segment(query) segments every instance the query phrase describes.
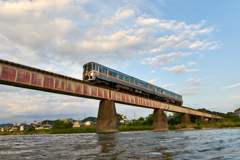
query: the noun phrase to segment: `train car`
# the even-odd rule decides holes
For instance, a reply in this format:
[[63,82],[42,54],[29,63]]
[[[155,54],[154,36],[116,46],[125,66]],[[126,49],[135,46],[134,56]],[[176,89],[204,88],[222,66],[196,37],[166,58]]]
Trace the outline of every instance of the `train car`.
[[89,62],[83,65],[83,81],[90,81],[95,83],[99,83],[115,88],[119,90],[125,90],[153,98],[156,98],[162,101],[179,105],[183,104],[182,96],[173,92],[169,91],[165,89],[154,85],[136,78],[107,67],[103,65],[93,62]]

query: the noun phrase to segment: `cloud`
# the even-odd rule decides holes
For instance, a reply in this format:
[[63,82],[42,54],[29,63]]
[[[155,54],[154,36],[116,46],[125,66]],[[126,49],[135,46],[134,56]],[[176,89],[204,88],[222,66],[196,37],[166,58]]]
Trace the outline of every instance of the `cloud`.
[[159,20],[157,19],[152,18],[144,19],[143,17],[139,17],[136,21],[136,25],[137,24],[144,26],[152,26],[157,25],[155,26],[159,25]]
[[196,86],[192,87],[185,87],[181,88],[176,92],[183,95],[196,95],[202,92],[201,91],[201,90],[206,89],[210,89],[213,87],[203,87]]
[[201,79],[199,79],[194,81],[193,80],[193,85],[197,85],[197,86],[201,84]]
[[162,87],[167,89],[172,86],[177,85],[175,84],[167,84]]
[[198,79],[196,80],[193,78],[189,78],[191,79],[187,79],[186,82],[192,82],[192,85],[197,86],[198,86],[202,83],[202,79]]
[[152,80],[147,81],[152,84],[155,84],[157,80],[156,79],[152,79]]
[[152,72],[151,70],[151,73],[155,73],[154,69]]
[[[55,72],[72,77],[81,79],[82,75],[82,65],[90,61],[117,66],[119,62],[123,67],[132,64],[132,60],[145,59],[141,62],[153,66],[165,65],[177,61],[182,57],[187,56],[197,52],[191,50],[210,49],[217,49],[220,42],[211,40],[209,36],[215,29],[212,27],[205,27],[206,21],[202,21],[196,24],[187,24],[181,21],[162,19],[158,18],[154,15],[146,15],[139,8],[134,1],[131,5],[129,1],[109,1],[107,7],[105,2],[84,0],[20,0],[13,0],[9,1],[0,1],[0,58],[35,67],[41,69]],[[98,107],[98,101],[89,100],[78,98],[16,88],[10,87],[5,87],[1,85],[0,98],[0,117],[1,122],[27,121],[31,122],[37,118],[41,120],[44,118],[64,118],[68,117],[77,118],[81,115],[85,114],[93,116],[97,115],[96,105]],[[197,71],[193,69],[188,69],[183,65],[170,68],[164,68],[168,71],[174,73]],[[177,52],[173,52],[174,49],[184,49],[187,53]],[[156,79],[151,79],[149,83],[156,83]],[[158,53],[166,50],[166,54]],[[84,110],[88,107],[88,111]]]
[[[45,118],[51,119],[51,117],[56,119],[61,118],[69,118],[71,117],[75,119],[79,118],[83,119],[82,114],[87,114],[93,116],[97,116],[97,109],[99,101],[94,100],[90,100],[77,97],[55,94],[43,92],[24,89],[11,87],[1,87],[0,98],[1,103],[0,114],[1,123],[12,122],[10,123],[17,122],[22,122],[27,121],[27,123],[32,123],[35,119],[42,120]],[[89,112],[84,109],[85,107],[89,107]],[[13,88],[13,91],[10,89]]]
[[240,95],[236,96],[232,96],[228,99],[240,99]]
[[188,66],[192,66],[198,64],[195,62],[188,62]]
[[220,88],[223,90],[224,90],[232,88],[239,86],[240,86],[240,83],[238,83],[236,84],[225,87]]
[[166,54],[162,54],[157,56],[153,58],[146,58],[141,62],[144,63],[148,62],[151,66],[155,66],[166,65],[170,63],[171,62],[177,61],[177,58],[175,57],[183,57],[192,55],[191,51],[190,53],[174,52],[172,53]]
[[194,80],[194,78],[189,78],[191,79],[187,79],[186,82],[189,82]]
[[[57,1],[37,0],[33,1],[27,0],[22,0],[18,1],[0,1],[0,53],[3,58],[14,61],[19,62],[23,61],[28,64],[33,64],[42,63],[49,64],[55,62],[61,63],[65,62],[82,64],[88,61],[98,61],[115,64],[122,61],[142,57],[150,52],[159,52],[163,50],[169,50],[182,48],[189,49],[191,45],[193,49],[203,48],[207,46],[215,49],[219,42],[213,42],[198,38],[200,36],[207,35],[215,29],[211,27],[204,28],[206,21],[202,21],[197,24],[192,24],[188,25],[184,22],[180,22],[173,20],[166,20],[154,18],[150,15],[143,14],[136,5],[125,2],[109,2],[110,7],[107,10],[102,2],[94,3],[94,6],[91,1],[83,0],[79,1],[65,0]],[[157,65],[166,64],[177,60],[176,56],[172,56],[164,61],[164,56],[160,57],[151,58],[151,65]]]
[[175,74],[187,72],[196,72],[200,70],[196,69],[186,69],[185,65],[178,65],[180,66],[175,66],[171,68],[165,67],[161,69],[163,69],[167,71],[168,72],[174,73]]

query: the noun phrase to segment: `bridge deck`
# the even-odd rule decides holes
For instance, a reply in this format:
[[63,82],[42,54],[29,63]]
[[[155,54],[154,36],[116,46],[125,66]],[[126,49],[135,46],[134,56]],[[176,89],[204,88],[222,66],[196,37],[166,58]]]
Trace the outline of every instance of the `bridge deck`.
[[38,69],[7,61],[0,59],[0,84],[2,84],[19,87],[49,92],[68,95],[93,99],[100,99],[98,100],[106,99],[113,100],[118,103],[137,106],[139,107],[152,108],[152,109],[159,108],[163,109],[167,111],[183,113],[187,113],[193,115],[202,116],[210,118],[214,118],[219,119],[223,117],[206,113],[193,109],[182,106],[179,106],[171,104],[167,104],[159,101],[141,97],[139,96],[121,92],[107,87],[100,87],[93,84],[84,83],[83,81],[69,77]]

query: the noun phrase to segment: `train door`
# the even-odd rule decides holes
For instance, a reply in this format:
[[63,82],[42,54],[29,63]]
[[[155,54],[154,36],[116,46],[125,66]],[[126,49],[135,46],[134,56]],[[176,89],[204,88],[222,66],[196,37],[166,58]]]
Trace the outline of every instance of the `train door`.
[[109,70],[107,68],[107,81],[109,78]]
[[99,74],[100,68],[99,66],[96,66],[97,71],[96,76],[98,78],[99,78]]
[[83,70],[83,74],[86,75],[84,74],[88,72],[88,65],[84,65]]

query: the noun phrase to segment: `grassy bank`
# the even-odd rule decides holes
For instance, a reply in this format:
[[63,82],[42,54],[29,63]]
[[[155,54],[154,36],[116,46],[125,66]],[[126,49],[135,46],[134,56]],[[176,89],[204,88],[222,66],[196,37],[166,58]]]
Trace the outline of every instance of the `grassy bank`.
[[4,132],[0,132],[0,135],[28,135],[45,134],[61,134],[78,133],[92,133],[96,132],[96,128],[95,126],[92,126],[88,127],[75,128],[65,129],[45,129],[41,130],[27,131],[18,131]]
[[[88,127],[75,128],[63,129],[46,129],[42,130],[26,131],[20,131],[4,132],[0,132],[0,135],[28,135],[47,134],[61,134],[80,133],[94,133],[96,132],[96,128],[95,126],[92,126]],[[169,130],[187,130],[200,129],[204,129],[231,128],[240,127],[240,119],[225,119],[226,122],[210,123],[197,123],[190,125],[175,125],[173,126],[169,125]],[[138,126],[134,126],[120,125],[119,127],[119,131],[136,131],[153,130],[153,126],[145,125]]]

